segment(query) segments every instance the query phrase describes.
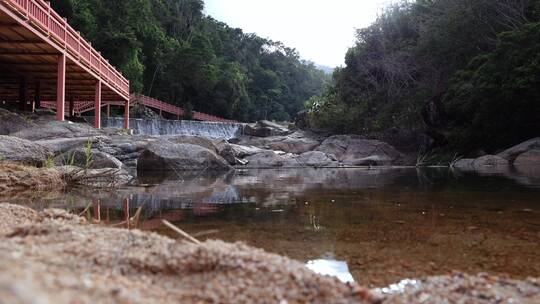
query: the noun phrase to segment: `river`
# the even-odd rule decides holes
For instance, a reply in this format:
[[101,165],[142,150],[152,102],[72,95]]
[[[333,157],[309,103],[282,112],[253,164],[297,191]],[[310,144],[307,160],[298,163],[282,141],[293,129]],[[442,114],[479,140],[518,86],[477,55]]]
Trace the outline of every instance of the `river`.
[[[175,233],[161,224],[161,219],[166,219],[197,238],[239,241],[302,261],[316,271],[337,276],[344,281],[354,281],[367,286],[384,286],[403,279],[441,274],[456,270],[474,274],[481,272],[508,274],[514,278],[538,276],[540,270],[540,179],[531,179],[524,181],[496,176],[459,175],[446,168],[427,169],[309,169],[287,170],[241,170],[223,175],[213,175],[201,173],[137,181],[135,186],[105,191],[77,188],[46,194],[22,193],[9,201],[40,209],[52,207],[73,210],[103,224],[148,230],[175,237]],[[135,216],[140,207],[140,215],[128,223],[124,219]]]

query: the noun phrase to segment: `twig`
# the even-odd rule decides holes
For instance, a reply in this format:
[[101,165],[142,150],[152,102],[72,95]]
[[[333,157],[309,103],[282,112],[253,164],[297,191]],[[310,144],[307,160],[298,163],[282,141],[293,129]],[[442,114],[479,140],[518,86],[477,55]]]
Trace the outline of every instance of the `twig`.
[[168,227],[176,232],[190,241],[196,244],[201,244],[201,242],[190,235],[166,220],[162,220],[162,223],[166,225]]
[[83,216],[90,208],[92,204],[93,203],[89,203],[85,209],[79,214],[79,217]]

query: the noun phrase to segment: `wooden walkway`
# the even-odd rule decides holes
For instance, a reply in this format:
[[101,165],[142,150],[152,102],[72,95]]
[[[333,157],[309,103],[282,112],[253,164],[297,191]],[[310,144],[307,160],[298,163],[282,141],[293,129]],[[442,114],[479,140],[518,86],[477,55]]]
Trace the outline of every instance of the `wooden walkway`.
[[[159,111],[160,114],[167,113],[179,120],[184,118],[185,113],[185,109],[164,102],[150,97],[138,94],[133,94],[130,98],[129,106],[132,107],[136,105],[142,105]],[[68,110],[71,115],[80,115],[90,111],[94,111],[95,107],[95,103],[91,101],[75,101],[69,105]],[[199,112],[193,112],[193,119],[200,121],[234,123],[238,123],[238,121],[226,119],[212,115]],[[124,103],[119,101],[104,101],[100,107],[107,107],[107,116],[110,116],[110,110],[111,106],[124,106]],[[41,103],[42,107],[53,109],[55,109],[56,105],[54,101],[46,101]]]

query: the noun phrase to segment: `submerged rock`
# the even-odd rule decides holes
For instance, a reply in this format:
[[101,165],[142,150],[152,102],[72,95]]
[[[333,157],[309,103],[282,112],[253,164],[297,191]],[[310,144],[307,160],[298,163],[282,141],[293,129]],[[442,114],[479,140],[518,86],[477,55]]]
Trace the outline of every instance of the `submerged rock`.
[[227,161],[212,151],[200,146],[191,144],[176,144],[169,141],[159,141],[148,146],[141,154],[137,162],[137,170],[139,174],[147,172],[160,172],[202,170],[219,171],[230,170],[231,168]]
[[16,137],[0,135],[0,160],[4,160],[32,165],[41,166],[53,155],[49,149],[37,143]]

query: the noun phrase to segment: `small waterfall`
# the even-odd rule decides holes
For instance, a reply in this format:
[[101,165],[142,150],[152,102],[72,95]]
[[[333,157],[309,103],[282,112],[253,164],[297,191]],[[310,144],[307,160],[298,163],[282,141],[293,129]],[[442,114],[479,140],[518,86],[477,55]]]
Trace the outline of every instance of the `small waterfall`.
[[[198,121],[176,120],[154,119],[130,119],[130,128],[133,129],[135,134],[150,135],[185,135],[198,136],[216,139],[231,139],[237,137],[242,134],[244,125],[240,123],[206,122]],[[124,119],[119,117],[112,117],[108,118],[102,118],[102,127],[119,128],[123,128]]]

